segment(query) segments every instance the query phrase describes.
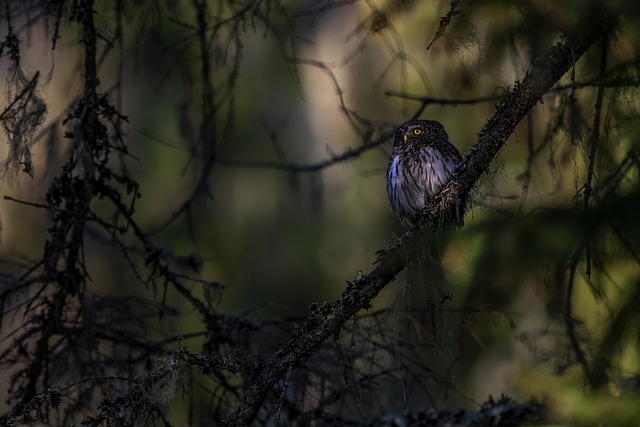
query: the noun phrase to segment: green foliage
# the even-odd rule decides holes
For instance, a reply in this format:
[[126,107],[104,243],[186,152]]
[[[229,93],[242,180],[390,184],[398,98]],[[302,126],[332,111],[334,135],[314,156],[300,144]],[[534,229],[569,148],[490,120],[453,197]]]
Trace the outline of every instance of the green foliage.
[[[0,280],[0,383],[5,384],[0,424],[44,423],[54,425],[387,425],[390,419],[411,424],[481,421],[490,426],[530,423],[632,425],[638,417],[636,401],[639,366],[640,230],[638,62],[640,10],[633,2],[567,1],[416,2],[407,0],[294,2],[273,0],[149,2],[73,0],[23,3],[9,0],[2,3],[0,58],[5,86],[0,123],[5,144],[3,217]],[[392,216],[385,200],[384,171],[396,126],[416,116],[443,121],[452,142],[467,155],[467,173],[456,174],[454,190],[474,185],[464,227],[453,231],[445,225],[448,192],[427,208],[423,230],[404,231]],[[426,270],[434,252],[441,256],[444,290],[438,310],[444,320],[435,323],[426,285],[411,275],[399,276],[403,266]],[[522,102],[535,80],[562,75],[531,110]],[[477,144],[497,129],[510,129],[488,144]],[[526,403],[486,397],[506,393]],[[517,110],[527,114],[522,121],[504,113]],[[548,64],[570,64],[566,75]],[[483,178],[468,180],[479,164]],[[489,147],[499,148],[510,137],[496,159]]]

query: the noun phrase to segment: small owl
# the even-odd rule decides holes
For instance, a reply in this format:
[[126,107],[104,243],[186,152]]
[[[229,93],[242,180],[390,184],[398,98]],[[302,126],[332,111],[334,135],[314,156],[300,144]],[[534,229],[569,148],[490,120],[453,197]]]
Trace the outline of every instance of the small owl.
[[454,170],[463,157],[456,147],[449,142],[447,133],[441,123],[431,120],[412,120],[402,125],[397,131],[391,156],[386,175],[386,184],[387,194],[393,211],[403,224],[410,227],[416,226],[418,216],[425,204],[449,181]]

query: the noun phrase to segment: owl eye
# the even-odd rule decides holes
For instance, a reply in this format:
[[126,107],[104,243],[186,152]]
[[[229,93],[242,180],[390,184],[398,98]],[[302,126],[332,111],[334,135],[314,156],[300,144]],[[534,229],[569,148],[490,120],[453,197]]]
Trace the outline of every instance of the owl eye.
[[422,132],[422,130],[420,129],[414,129],[413,132],[415,135],[420,135]]

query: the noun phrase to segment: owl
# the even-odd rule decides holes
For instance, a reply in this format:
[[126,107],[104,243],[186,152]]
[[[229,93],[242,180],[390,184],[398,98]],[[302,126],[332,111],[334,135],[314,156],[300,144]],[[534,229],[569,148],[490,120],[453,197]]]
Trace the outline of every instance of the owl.
[[391,156],[386,173],[386,184],[387,194],[393,211],[403,224],[410,227],[416,226],[418,217],[424,206],[450,179],[455,168],[463,158],[457,148],[449,142],[447,134],[442,124],[437,121],[429,120],[412,120],[402,125],[397,131]]

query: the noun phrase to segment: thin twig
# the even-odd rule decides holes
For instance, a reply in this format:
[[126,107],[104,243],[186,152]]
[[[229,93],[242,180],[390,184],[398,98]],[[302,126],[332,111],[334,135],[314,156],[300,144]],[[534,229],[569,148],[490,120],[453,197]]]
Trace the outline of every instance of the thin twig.
[[466,155],[464,160],[456,170],[454,177],[425,208],[425,216],[422,220],[420,229],[411,230],[386,249],[379,252],[375,268],[365,275],[360,275],[350,284],[337,301],[311,313],[304,328],[299,330],[269,359],[254,373],[236,410],[225,419],[225,426],[249,426],[257,415],[267,395],[276,383],[282,380],[290,369],[309,357],[349,319],[362,309],[370,306],[371,301],[405,266],[407,252],[421,247],[424,234],[441,226],[442,218],[454,219],[456,215],[457,201],[464,197],[490,164],[518,123],[563,74],[572,66],[574,57],[579,58],[610,25],[611,20],[591,15],[579,20],[568,31],[564,42],[551,48],[529,72],[523,82],[504,94],[494,115],[480,132],[478,141]]

